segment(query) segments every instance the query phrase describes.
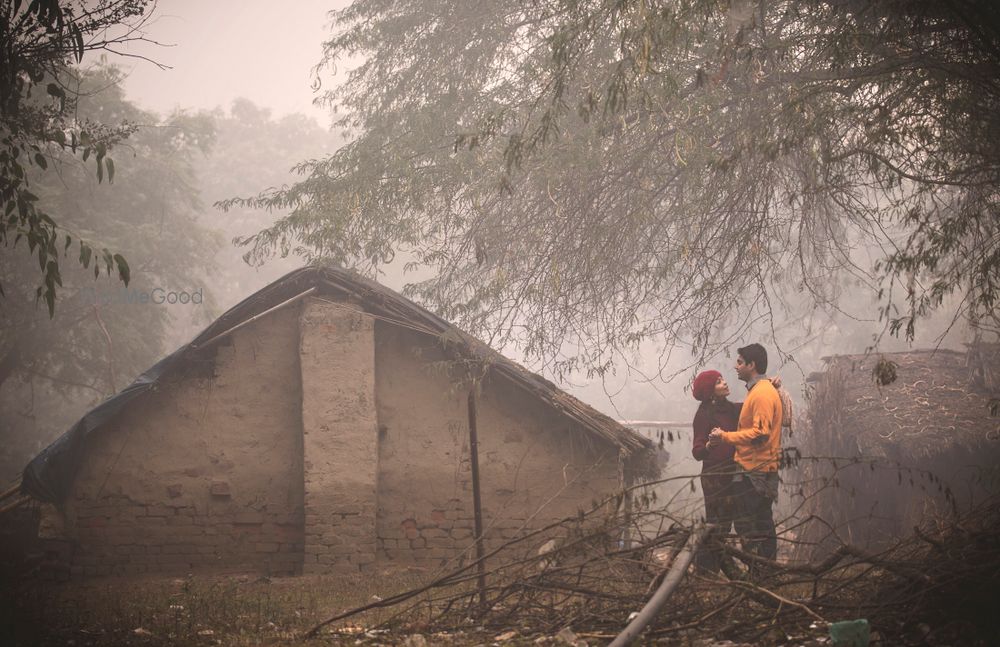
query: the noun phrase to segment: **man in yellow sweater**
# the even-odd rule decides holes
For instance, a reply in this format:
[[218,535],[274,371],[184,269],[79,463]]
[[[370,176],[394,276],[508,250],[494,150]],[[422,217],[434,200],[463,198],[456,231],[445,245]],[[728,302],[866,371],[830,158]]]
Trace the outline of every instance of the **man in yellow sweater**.
[[709,436],[709,441],[726,443],[735,446],[734,459],[742,469],[740,474],[734,477],[738,511],[735,527],[746,549],[768,559],[776,559],[777,541],[772,509],[778,490],[778,470],[781,452],[782,408],[780,396],[770,381],[764,377],[767,367],[767,351],[759,344],[755,343],[739,349],[735,366],[739,379],[745,382],[749,393],[742,406],[737,431],[726,432],[718,428],[713,429]]

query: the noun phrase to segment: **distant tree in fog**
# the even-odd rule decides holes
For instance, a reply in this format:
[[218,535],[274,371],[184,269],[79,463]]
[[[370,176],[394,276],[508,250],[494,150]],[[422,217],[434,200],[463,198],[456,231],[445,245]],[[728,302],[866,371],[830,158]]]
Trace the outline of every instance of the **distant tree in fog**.
[[[38,265],[32,255],[4,253],[0,258],[0,275],[4,279],[5,295],[0,312],[0,428],[4,429],[4,446],[0,454],[0,469],[14,470],[84,410],[120,389],[164,354],[165,344],[178,322],[173,314],[210,316],[211,292],[204,278],[213,275],[216,253],[222,241],[196,219],[203,208],[194,164],[208,152],[215,140],[213,119],[208,115],[176,114],[166,119],[142,110],[123,97],[120,72],[110,66],[79,73],[81,95],[76,109],[80,119],[142,124],[118,150],[127,161],[120,165],[114,185],[93,183],[92,168],[69,151],[50,151],[48,169],[29,169],[28,179],[41,207],[63,226],[87,236],[101,232],[107,245],[134,259],[128,288],[119,283],[95,282],[91,271],[72,262],[61,267],[62,290],[58,307],[53,316],[35,299]],[[173,306],[166,302],[168,294],[200,290],[199,303]]]
[[[298,114],[274,117],[268,109],[256,105],[247,98],[236,99],[227,111],[219,109],[213,112],[217,138],[212,154],[197,160],[196,167],[204,198],[208,203],[270,187],[286,186],[296,178],[293,168],[305,159],[321,158],[333,153],[343,140],[340,136],[320,126],[314,119]],[[284,212],[268,213],[252,209],[234,209],[225,214],[212,210],[201,217],[205,225],[221,231],[227,243],[217,258],[218,267],[215,294],[221,304],[232,305],[302,264],[301,259],[289,258],[271,263],[262,268],[250,267],[241,259],[246,249],[229,244],[234,238],[249,236],[272,224]]]
[[906,336],[951,293],[963,294],[953,314],[993,326],[1000,275],[1000,9],[994,2],[901,0],[802,2],[611,0],[501,0],[485,3],[419,0],[405,4],[360,0],[336,14],[336,32],[325,45],[324,66],[353,55],[364,62],[325,97],[355,139],[326,159],[305,163],[301,182],[225,204],[291,211],[246,242],[255,261],[291,251],[371,272],[401,249],[436,276],[411,286],[409,293],[469,330],[499,344],[513,343],[558,374],[582,368],[600,374],[644,340],[688,341],[704,359],[729,342],[716,333],[771,321],[787,299],[829,309],[860,292],[879,296],[882,325]]

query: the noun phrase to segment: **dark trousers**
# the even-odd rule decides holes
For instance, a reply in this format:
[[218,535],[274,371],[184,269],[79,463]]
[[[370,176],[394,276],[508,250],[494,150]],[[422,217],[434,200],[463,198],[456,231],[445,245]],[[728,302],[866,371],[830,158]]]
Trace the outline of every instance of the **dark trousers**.
[[711,573],[717,572],[722,564],[723,557],[722,544],[730,533],[737,514],[734,486],[731,473],[703,473],[700,478],[704,495],[705,515],[705,522],[716,526],[705,538],[703,546],[696,555],[695,562],[696,566]]
[[773,560],[777,557],[777,540],[772,511],[773,499],[755,488],[747,476],[741,476],[734,483],[736,491],[736,509],[735,527],[745,551]]

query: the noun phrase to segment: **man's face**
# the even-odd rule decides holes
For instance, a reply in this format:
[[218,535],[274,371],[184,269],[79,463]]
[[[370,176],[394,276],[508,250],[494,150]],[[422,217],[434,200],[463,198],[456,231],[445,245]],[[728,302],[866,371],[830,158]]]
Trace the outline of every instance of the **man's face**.
[[752,362],[748,364],[741,355],[738,355],[736,359],[735,369],[737,373],[738,377],[741,381],[748,381],[755,375],[755,364]]

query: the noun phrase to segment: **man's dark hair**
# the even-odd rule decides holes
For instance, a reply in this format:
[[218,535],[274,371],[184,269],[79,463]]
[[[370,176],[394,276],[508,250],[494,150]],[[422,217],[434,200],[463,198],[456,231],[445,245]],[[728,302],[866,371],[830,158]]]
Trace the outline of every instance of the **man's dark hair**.
[[762,375],[766,373],[768,364],[767,351],[760,343],[754,343],[747,346],[737,349],[738,355],[741,356],[746,364],[753,362],[757,373]]

